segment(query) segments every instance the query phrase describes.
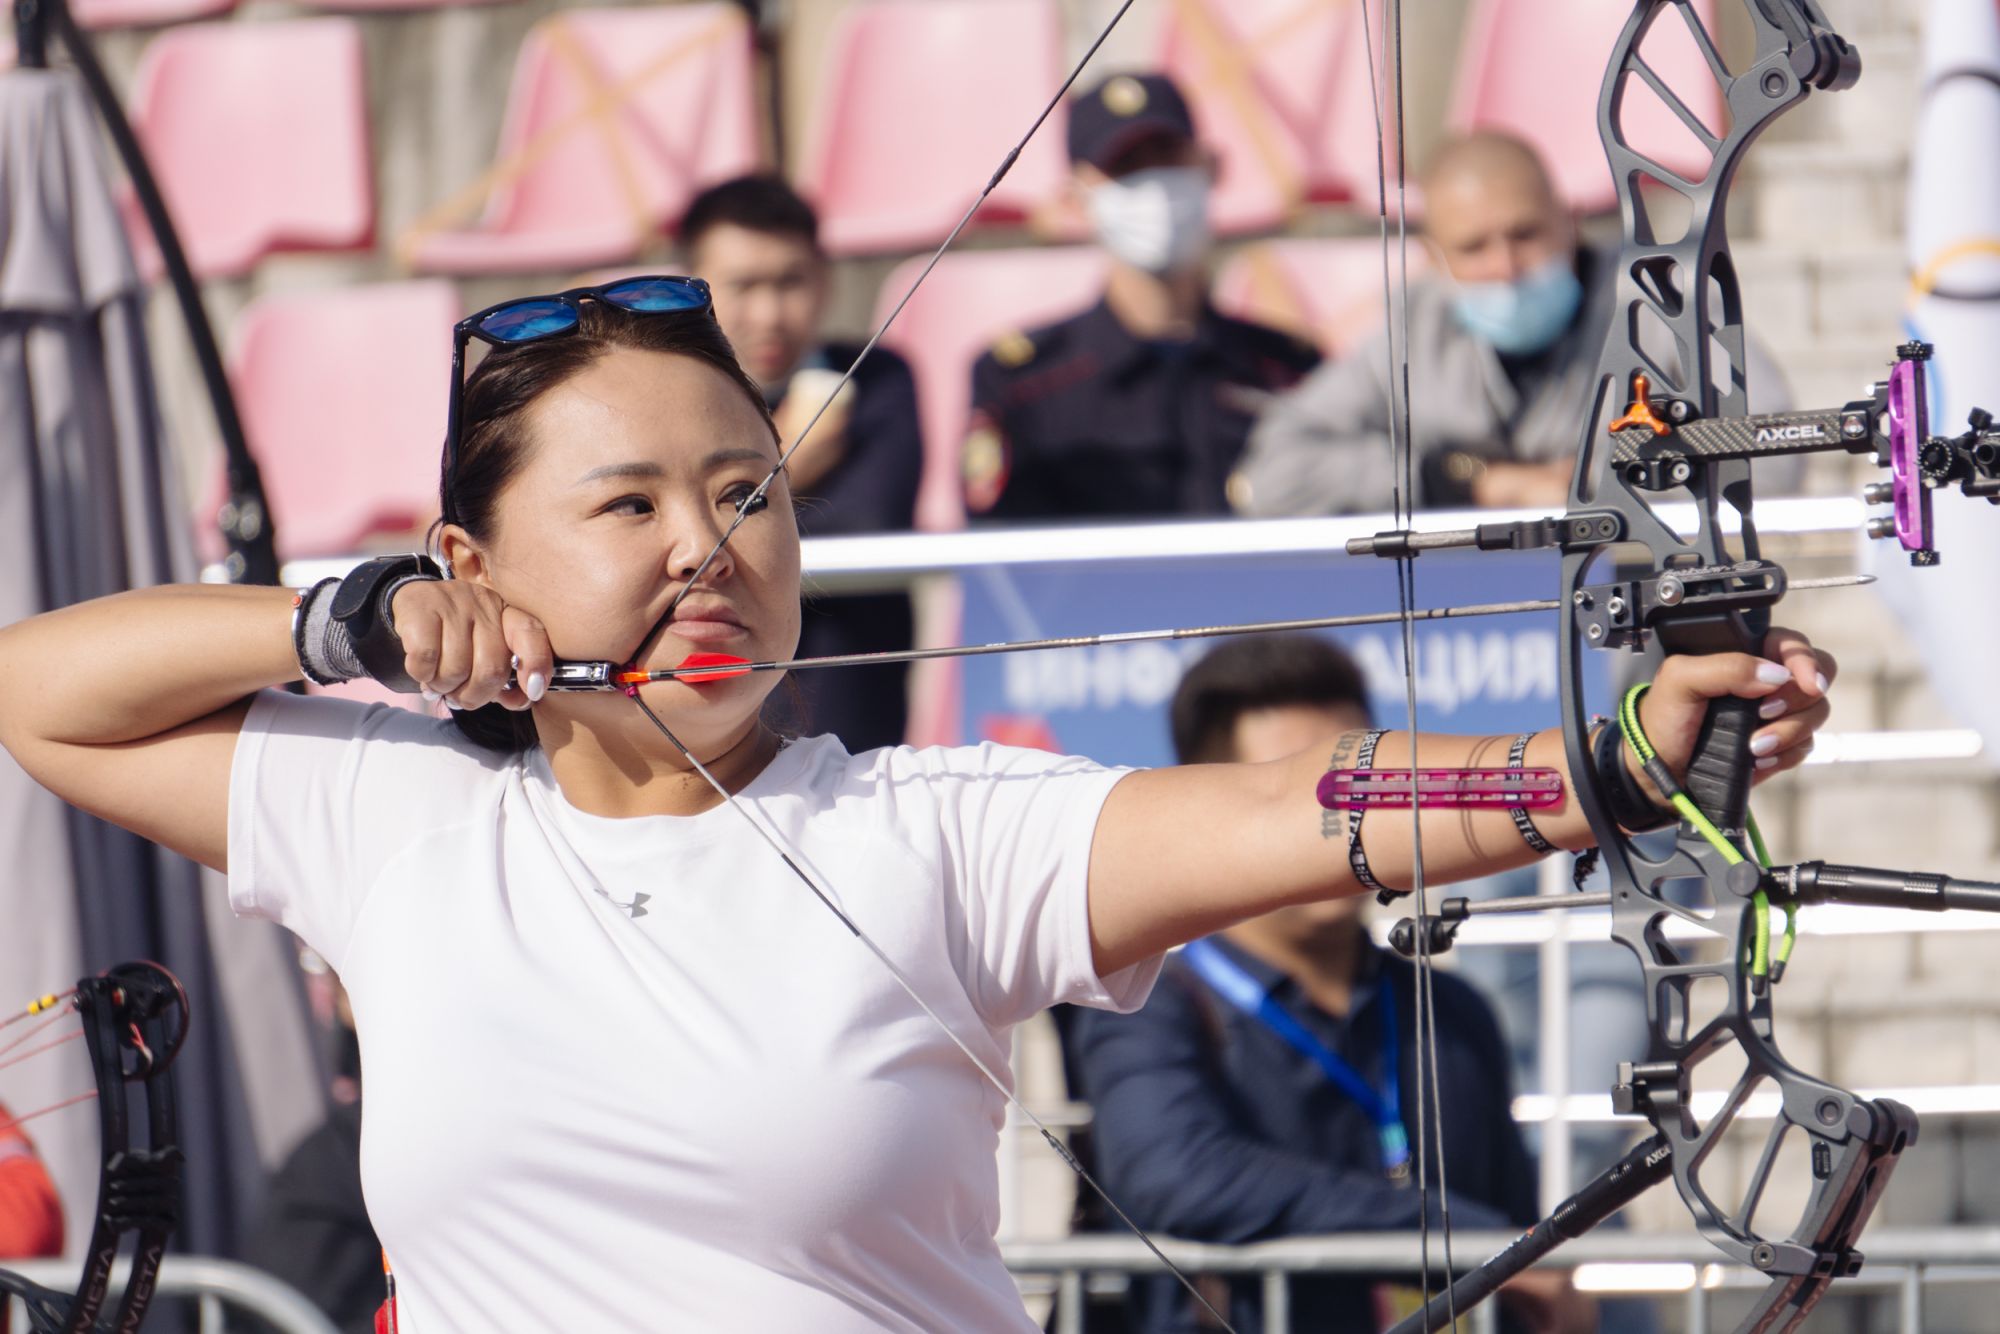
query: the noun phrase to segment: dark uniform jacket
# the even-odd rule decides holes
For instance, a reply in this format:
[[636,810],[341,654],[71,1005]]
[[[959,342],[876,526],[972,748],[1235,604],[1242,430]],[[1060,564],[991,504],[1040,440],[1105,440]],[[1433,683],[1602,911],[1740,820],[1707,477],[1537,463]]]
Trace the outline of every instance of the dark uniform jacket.
[[1295,383],[1320,360],[1313,346],[1279,331],[1205,311],[1188,343],[1153,343],[1130,335],[1104,301],[1069,319],[1037,330],[1004,336],[976,363],[973,373],[973,418],[962,458],[970,516],[1011,520],[1099,519],[1229,514],[1226,488],[1257,415],[1275,394]]
[[[910,530],[923,458],[914,382],[906,361],[878,346],[854,377],[855,398],[846,428],[846,449],[841,459],[799,503],[799,526],[803,536],[827,536]],[[906,725],[906,666],[893,665],[802,671],[791,677],[803,701],[805,717],[791,720],[807,732],[837,735],[851,753],[903,742]],[[907,593],[808,596],[804,603],[798,656],[802,658],[910,648],[913,640],[912,607]],[[845,370],[859,351],[859,345],[828,345],[819,358],[828,369]]]
[[385,1296],[381,1249],[366,1211],[359,1168],[361,1111],[359,1103],[334,1104],[326,1120],[295,1147],[272,1179],[262,1218],[246,1243],[245,1261],[269,1272],[300,1291],[345,1334],[372,1334],[375,1315]]
[[[1195,1241],[1243,1243],[1297,1235],[1418,1228],[1421,1212],[1419,1191],[1385,1176],[1377,1128],[1357,1103],[1262,1022],[1224,1002],[1185,964],[1170,959],[1147,1005],[1131,1016],[1075,1008],[1061,1012],[1074,1088],[1095,1108],[1089,1141],[1104,1188],[1144,1228]],[[1511,1115],[1510,1067],[1497,1022],[1475,990],[1448,973],[1433,976],[1445,1162],[1454,1230],[1529,1224],[1538,1216],[1536,1171]],[[1400,1103],[1412,1153],[1417,1145],[1414,969],[1400,957],[1366,946],[1351,1013],[1343,1019],[1316,1008],[1287,975],[1217,937],[1219,947],[1374,1088],[1383,1080],[1382,989],[1395,991]],[[1291,1285],[1292,1328],[1319,1331],[1374,1331],[1371,1285],[1358,1280],[1295,1278]],[[1191,1300],[1170,1275],[1134,1282],[1132,1329],[1147,1334],[1202,1329]],[[1254,1278],[1233,1284],[1230,1319],[1240,1329],[1262,1328],[1259,1284]],[[1433,1174],[1431,1213],[1435,1233],[1439,1210]]]

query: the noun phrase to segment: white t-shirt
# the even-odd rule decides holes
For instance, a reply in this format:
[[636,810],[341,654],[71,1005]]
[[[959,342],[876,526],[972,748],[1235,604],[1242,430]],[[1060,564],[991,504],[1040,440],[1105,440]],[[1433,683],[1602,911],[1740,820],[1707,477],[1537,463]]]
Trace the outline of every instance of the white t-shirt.
[[[1004,1099],[733,809],[622,820],[589,815],[566,803],[542,755],[497,756],[466,743],[449,724],[390,707],[266,692],[251,707],[234,757],[229,808],[229,889],[236,911],[278,920],[325,957],[346,983],[358,1023],[366,1089],[361,1169],[370,1215],[396,1269],[400,1312],[408,1332],[1033,1330],[997,1250],[997,1144]],[[789,744],[740,796],[983,1061],[1005,1076],[1011,1025],[1058,1001],[1135,1009],[1150,991],[1158,960],[1100,980],[1092,968],[1085,899],[1088,852],[1099,807],[1121,773],[1080,760],[993,746],[847,754],[834,737]]]

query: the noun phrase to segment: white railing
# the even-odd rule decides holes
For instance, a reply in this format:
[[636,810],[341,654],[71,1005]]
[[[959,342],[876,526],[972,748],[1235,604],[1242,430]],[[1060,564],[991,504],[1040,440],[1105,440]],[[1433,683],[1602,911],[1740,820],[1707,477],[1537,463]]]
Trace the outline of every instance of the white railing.
[[[154,1300],[192,1300],[196,1306],[198,1334],[226,1334],[230,1310],[259,1317],[280,1334],[340,1334],[323,1313],[295,1289],[262,1270],[241,1263],[205,1256],[170,1255],[162,1262],[157,1278]],[[53,1290],[65,1293],[73,1291],[79,1276],[77,1263],[60,1260],[0,1261],[0,1266]],[[113,1310],[124,1283],[125,1271],[121,1266],[104,1309],[105,1316]],[[18,1302],[7,1303],[16,1321],[9,1327],[18,1330],[28,1328]]]
[[[904,587],[923,577],[969,573],[1019,565],[1213,557],[1320,555],[1343,559],[1346,540],[1373,535],[1397,526],[1389,514],[1313,518],[1184,520],[1036,527],[982,527],[953,532],[893,533],[804,539],[801,547],[804,578],[831,592]],[[1758,501],[1756,515],[1759,534],[1765,538],[1854,534],[1857,538],[1869,514],[1858,498],[1804,497]],[[1425,512],[1417,516],[1417,527],[1427,531],[1459,530],[1478,524],[1544,517],[1545,511],[1478,510]],[[358,555],[287,561],[280,578],[294,588],[344,574],[365,557]],[[1677,528],[1692,525],[1693,507],[1667,504],[1657,509],[1665,523]],[[218,583],[226,578],[219,564],[204,571],[204,579]],[[1724,528],[1733,532],[1734,511],[1725,508]]]
[[[1579,1288],[1607,1294],[1649,1295],[1682,1303],[1684,1334],[1711,1334],[1716,1293],[1753,1295],[1770,1281],[1745,1267],[1717,1263],[1718,1253],[1698,1236],[1601,1232],[1570,1241],[1542,1262],[1542,1267],[1574,1270]],[[1422,1269],[1422,1242],[1414,1231],[1297,1238],[1232,1247],[1156,1238],[1167,1259],[1184,1272],[1256,1276],[1261,1281],[1265,1334],[1291,1334],[1289,1285],[1293,1275],[1350,1275],[1412,1277]],[[1867,1263],[1859,1275],[1840,1281],[1835,1292],[1890,1289],[1897,1294],[1897,1334],[1925,1334],[1924,1296],[1927,1286],[1940,1283],[2000,1283],[2000,1227],[1877,1229],[1866,1237]],[[1052,1280],[1055,1302],[1054,1334],[1083,1334],[1087,1282],[1093,1277],[1165,1273],[1160,1261],[1133,1236],[1089,1235],[1054,1241],[1005,1243],[1002,1256],[1026,1289],[1035,1289],[1034,1279]],[[1462,1273],[1517,1239],[1513,1232],[1462,1231],[1453,1235],[1454,1261]],[[1462,1317],[1472,1334],[1490,1334],[1497,1329],[1497,1304],[1488,1301]],[[1441,1265],[1440,1237],[1432,1232],[1432,1266]]]

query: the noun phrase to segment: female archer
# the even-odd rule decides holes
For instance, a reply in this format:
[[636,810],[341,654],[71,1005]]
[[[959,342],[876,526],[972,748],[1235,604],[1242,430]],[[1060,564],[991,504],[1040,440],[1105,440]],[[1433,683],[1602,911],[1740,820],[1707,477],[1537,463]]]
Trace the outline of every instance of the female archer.
[[[0,629],[0,741],[36,779],[68,801],[226,873],[235,910],[280,921],[331,962],[352,996],[369,1092],[361,1163],[372,1220],[396,1262],[403,1327],[418,1334],[505,1329],[1033,1330],[996,1246],[998,1137],[1010,1028],[1054,1002],[1136,1008],[1170,947],[1292,903],[1411,883],[1411,821],[1370,820],[1354,856],[1313,795],[1329,757],[1132,772],[1001,746],[846,753],[833,737],[784,738],[761,720],[776,673],[641,686],[636,696],[548,691],[557,657],[668,669],[696,652],[784,660],[799,634],[800,548],[771,421],[690,279],[645,279],[498,306],[459,327],[496,347],[456,389],[442,472],[444,577],[377,564],[309,591],[223,586],[161,587],[88,602]],[[1761,699],[1760,777],[1798,764],[1824,718],[1832,662],[1794,633],[1773,633],[1770,656],[1671,657],[1643,702],[1642,723],[1670,768],[1686,760],[1709,698]],[[1427,815],[1422,857],[1434,883],[1520,866],[1535,855],[1504,810]],[[363,663],[451,705],[448,719],[272,688],[357,675]],[[1409,734],[1343,737],[1333,767],[1409,765]],[[1534,814],[1542,838],[1572,850],[1592,840],[1574,801]],[[1469,765],[1486,740],[1426,734],[1418,749],[1425,765]],[[1526,763],[1564,769],[1562,739],[1552,728],[1528,744]]]

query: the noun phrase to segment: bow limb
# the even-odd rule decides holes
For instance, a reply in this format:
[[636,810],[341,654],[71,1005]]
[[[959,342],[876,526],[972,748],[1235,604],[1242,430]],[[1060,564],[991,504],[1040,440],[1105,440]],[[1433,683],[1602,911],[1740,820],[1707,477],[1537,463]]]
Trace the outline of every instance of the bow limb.
[[[69,1000],[80,1018],[95,1085],[99,1116],[102,1161],[92,1227],[76,1292],[65,1296],[0,1269],[0,1297],[17,1297],[26,1305],[32,1334],[90,1334],[103,1329],[128,1334],[140,1327],[154,1291],[154,1281],[168,1240],[178,1221],[182,1164],[170,1068],[188,1031],[187,999],[179,981],[155,963],[121,963],[102,976],[81,980]],[[121,1300],[107,1321],[100,1321],[121,1245],[129,1234],[136,1241]],[[126,1084],[138,1084],[144,1101],[146,1134],[143,1147],[135,1146]]]

